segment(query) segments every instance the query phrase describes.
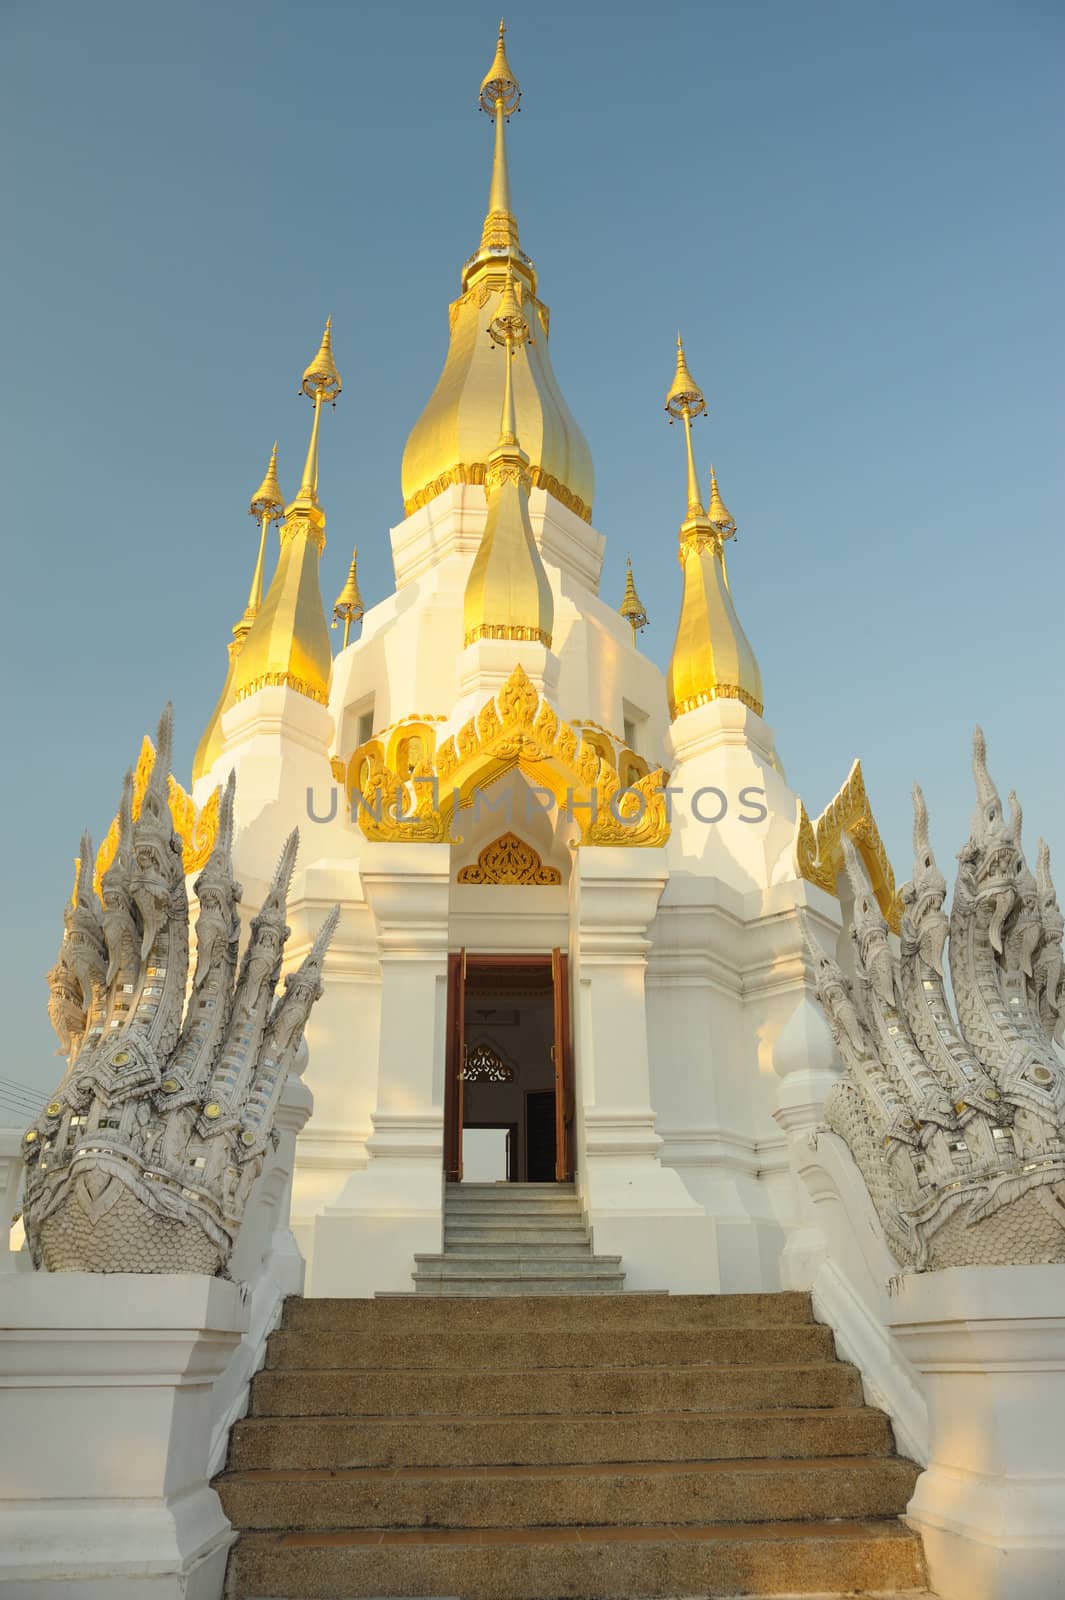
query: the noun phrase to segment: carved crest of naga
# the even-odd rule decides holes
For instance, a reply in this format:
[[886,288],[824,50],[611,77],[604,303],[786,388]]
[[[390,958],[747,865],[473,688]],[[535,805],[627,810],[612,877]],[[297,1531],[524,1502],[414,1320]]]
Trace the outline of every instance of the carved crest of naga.
[[944,908],[947,888],[932,851],[925,799],[916,784],[913,879],[901,890],[904,912],[898,945],[889,933],[857,852],[845,838],[845,866],[855,901],[850,927],[855,981],[806,934],[818,993],[846,1070],[824,1106],[827,1125],[845,1140],[870,1192],[891,1249],[900,1264],[917,1270],[974,1264],[1065,1262],[1065,1062],[1057,1047],[1065,1020],[1062,943],[1065,926],[1051,879],[1048,847],[1041,841],[1034,876],[1021,849],[1021,809],[1013,794],[1005,811],[988,770],[983,736],[978,728],[972,751],[977,803],[969,839],[958,855],[958,874],[949,915]]
[[36,1266],[52,1271],[224,1273],[249,1195],[273,1140],[273,1118],[312,1006],[321,993],[323,960],[340,911],[332,909],[303,963],[278,986],[286,939],[285,906],[299,838],[294,831],[285,843],[275,874],[240,955],[240,886],[233,879],[234,775],[220,798],[215,847],[194,885],[198,905],[195,967],[189,974],[189,908],[180,841],[174,829],[167,792],[173,728],[169,706],[160,721],[156,757],[136,821],[132,814],[132,777],[127,774],[120,807],[118,849],[95,891],[92,840],[82,838],[76,893],[66,912],[64,940],[49,980],[49,1013],[68,1063],[64,1078],[22,1142],[27,1171],[24,1206],[27,1240]]

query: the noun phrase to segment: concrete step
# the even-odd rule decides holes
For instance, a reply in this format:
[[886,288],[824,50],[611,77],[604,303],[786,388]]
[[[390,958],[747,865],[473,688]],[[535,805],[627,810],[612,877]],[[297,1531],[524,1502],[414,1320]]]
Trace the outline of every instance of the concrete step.
[[441,1300],[433,1304],[413,1297],[366,1299],[306,1299],[292,1295],[285,1302],[282,1327],[287,1331],[354,1333],[374,1330],[390,1332],[466,1329],[477,1336],[493,1328],[512,1332],[522,1328],[557,1328],[572,1333],[610,1326],[628,1332],[657,1329],[742,1327],[757,1331],[771,1326],[813,1323],[810,1296],[802,1292],[692,1296],[672,1296],[665,1294],[623,1294],[599,1298],[591,1305],[584,1296],[561,1297],[548,1303],[536,1299],[527,1307],[494,1305],[491,1300],[471,1302]]
[[521,1219],[531,1222],[543,1222],[557,1218],[577,1219],[583,1223],[583,1213],[576,1202],[555,1200],[543,1204],[532,1200],[514,1200],[516,1201],[475,1202],[446,1206],[444,1213],[445,1223],[466,1222],[477,1222],[495,1218],[508,1220]]
[[269,1336],[266,1369],[332,1370],[375,1369],[429,1369],[504,1372],[531,1369],[538,1371],[561,1368],[710,1367],[831,1362],[835,1350],[831,1330],[816,1323],[764,1328],[754,1340],[748,1329],[669,1329],[640,1333],[614,1327],[584,1331],[575,1336],[553,1330],[519,1328],[513,1334],[491,1328],[472,1342],[466,1330],[335,1333],[278,1331]]
[[448,1222],[445,1227],[445,1251],[455,1245],[490,1245],[494,1242],[523,1243],[527,1239],[542,1245],[569,1245],[577,1239],[582,1243],[589,1242],[592,1236],[579,1218],[553,1218],[548,1222],[540,1222],[524,1219],[515,1223],[492,1217],[483,1222]]
[[911,1497],[919,1470],[913,1463],[890,1457],[870,1458],[835,1457],[816,1460],[679,1461],[548,1467],[353,1469],[342,1471],[260,1471],[227,1473],[216,1483],[226,1514],[237,1529],[302,1528],[514,1528],[667,1525],[818,1519],[829,1505],[837,1517],[859,1518],[900,1515]]
[[570,1277],[561,1280],[553,1277],[538,1278],[531,1269],[520,1274],[487,1278],[480,1275],[468,1278],[414,1278],[415,1297],[419,1299],[452,1297],[473,1299],[570,1296],[578,1285],[580,1294],[599,1297],[623,1292],[624,1274],[588,1278],[581,1280]]
[[[620,1261],[620,1257],[610,1258],[594,1257],[589,1239],[578,1236],[558,1242],[544,1241],[535,1235],[525,1240],[512,1241],[504,1237],[497,1237],[487,1241],[473,1241],[457,1243],[449,1239],[445,1240],[443,1259],[452,1260],[564,1260],[584,1261],[603,1260]],[[421,1255],[414,1257],[416,1262],[437,1260],[442,1257]]]
[[[512,1251],[499,1250],[488,1256],[413,1256],[417,1268],[416,1277],[435,1278],[467,1278],[475,1271],[479,1277],[520,1277]],[[620,1256],[595,1256],[589,1253],[571,1261],[547,1261],[537,1264],[534,1277],[576,1278],[618,1277],[620,1270]]]
[[461,1414],[511,1416],[685,1411],[705,1412],[861,1404],[861,1385],[856,1369],[842,1363],[826,1361],[804,1365],[569,1368],[496,1372],[488,1379],[483,1371],[450,1370],[443,1382],[439,1371],[421,1369],[316,1371],[312,1369],[265,1370],[256,1375],[251,1391],[251,1413],[256,1416],[419,1415]]
[[832,1408],[717,1411],[713,1412],[667,1411],[620,1415],[586,1412],[577,1417],[563,1415],[491,1416],[476,1413],[403,1416],[250,1417],[237,1422],[231,1434],[229,1467],[234,1470],[338,1469],[368,1467],[433,1467],[515,1465],[570,1465],[730,1459],[889,1455],[893,1448],[890,1426],[884,1414],[859,1403]]
[[551,1600],[627,1596],[823,1594],[875,1589],[915,1590],[926,1581],[919,1540],[900,1521],[889,1519],[661,1527],[502,1529],[363,1530],[248,1533],[240,1539],[230,1560],[229,1591],[234,1597],[280,1595],[299,1600],[338,1600],[342,1597],[444,1595],[466,1600]]

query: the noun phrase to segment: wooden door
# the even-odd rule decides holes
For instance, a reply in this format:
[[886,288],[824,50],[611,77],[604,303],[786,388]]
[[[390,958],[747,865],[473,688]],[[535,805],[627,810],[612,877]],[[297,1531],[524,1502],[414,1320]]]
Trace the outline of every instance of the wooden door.
[[448,956],[447,1031],[447,1046],[445,1070],[445,1114],[444,1163],[447,1182],[460,1182],[462,1177],[462,1138],[464,1105],[466,953],[464,949]]
[[552,966],[554,1013],[554,1036],[553,1055],[555,1074],[556,1182],[569,1181],[574,1176],[574,1146],[573,1131],[575,1108],[572,1068],[568,956],[556,948],[552,953]]

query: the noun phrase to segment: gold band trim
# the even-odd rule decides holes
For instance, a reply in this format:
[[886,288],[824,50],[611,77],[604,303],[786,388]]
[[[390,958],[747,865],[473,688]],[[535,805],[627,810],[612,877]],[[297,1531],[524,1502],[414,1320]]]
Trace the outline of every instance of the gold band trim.
[[[408,516],[427,505],[450,486],[461,484],[484,484],[487,468],[487,463],[458,464],[449,468],[404,501],[404,511]],[[542,488],[583,521],[590,523],[592,514],[591,507],[561,484],[558,479],[547,473],[538,465],[529,469],[533,488]]]
[[718,699],[732,699],[740,701],[759,716],[763,715],[763,704],[741,687],[722,684],[677,703],[673,710],[673,718],[679,717],[687,712]]
[[286,687],[324,706],[328,703],[328,695],[325,690],[313,685],[289,672],[267,672],[252,680],[241,688],[236,695],[236,703],[242,702],[262,688],[271,686]]
[[521,642],[538,642],[550,650],[553,636],[543,630],[519,625],[504,625],[482,624],[464,634],[464,647],[481,640],[501,640]]

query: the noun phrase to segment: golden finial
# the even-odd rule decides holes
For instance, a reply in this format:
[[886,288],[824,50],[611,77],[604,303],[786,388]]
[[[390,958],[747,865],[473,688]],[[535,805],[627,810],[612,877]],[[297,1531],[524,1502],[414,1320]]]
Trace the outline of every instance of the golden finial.
[[500,19],[497,43],[494,59],[481,84],[479,98],[479,108],[494,118],[500,108],[504,117],[510,117],[519,107],[521,96],[520,86],[510,67],[505,51],[505,21]]
[[680,335],[678,331],[676,368],[673,382],[667,394],[665,405],[671,423],[678,418],[683,420],[685,431],[688,473],[688,519],[704,516],[693,452],[691,429],[692,419],[706,412],[706,403],[702,392],[689,371]]
[[720,496],[715,470],[711,464],[710,473],[710,484],[711,492],[707,515],[708,519],[724,538],[732,537],[736,531],[736,524]]
[[682,418],[686,410],[690,418],[694,418],[707,411],[705,397],[689,371],[680,333],[676,337],[677,350],[676,367],[674,379],[666,398],[665,407],[672,420]]
[[500,345],[515,344],[529,340],[529,325],[523,314],[517,295],[513,273],[508,264],[504,289],[496,313],[488,327],[489,336]]
[[321,407],[324,401],[334,404],[342,386],[332,350],[331,317],[327,319],[320,347],[315,357],[306,369],[301,382],[301,391],[314,401],[314,418],[309,446],[297,499],[293,504],[317,508],[318,458],[318,444]]
[[625,590],[623,600],[619,609],[620,615],[629,621],[632,631],[635,646],[637,633],[647,626],[649,619],[635,588],[631,564],[631,558],[627,558],[627,572]]
[[260,537],[257,558],[247,604],[242,619],[233,630],[238,650],[260,608],[262,601],[265,550],[267,530],[271,522],[280,519],[284,513],[284,501],[276,474],[277,444],[275,440],[268,467],[262,483],[249,502],[249,514],[260,520]]
[[342,620],[344,625],[343,648],[347,648],[351,623],[361,621],[364,614],[364,608],[357,580],[357,547],[353,547],[352,558],[346,581],[335,602],[331,626],[334,630]]
[[504,346],[506,365],[499,443],[497,447],[518,447],[513,389],[512,361],[521,343],[530,339],[529,328],[518,301],[513,275],[508,265],[504,290],[495,316],[489,324],[488,332],[493,341]]
[[507,60],[504,42],[505,25],[501,20],[495,57],[489,70],[482,82],[479,95],[479,108],[495,120],[495,147],[488,208],[483,228],[479,255],[488,252],[494,255],[519,250],[518,225],[513,213],[510,191],[505,136],[505,123],[519,107],[521,91]]
[[251,499],[249,506],[249,514],[261,520],[264,516],[270,521],[275,520],[283,514],[284,502],[277,477],[277,441],[273,445],[268,468],[261,484]]
[[315,357],[305,370],[301,384],[301,392],[313,399],[321,398],[333,402],[342,389],[341,379],[334,360],[331,338],[331,317],[328,317],[319,349]]

